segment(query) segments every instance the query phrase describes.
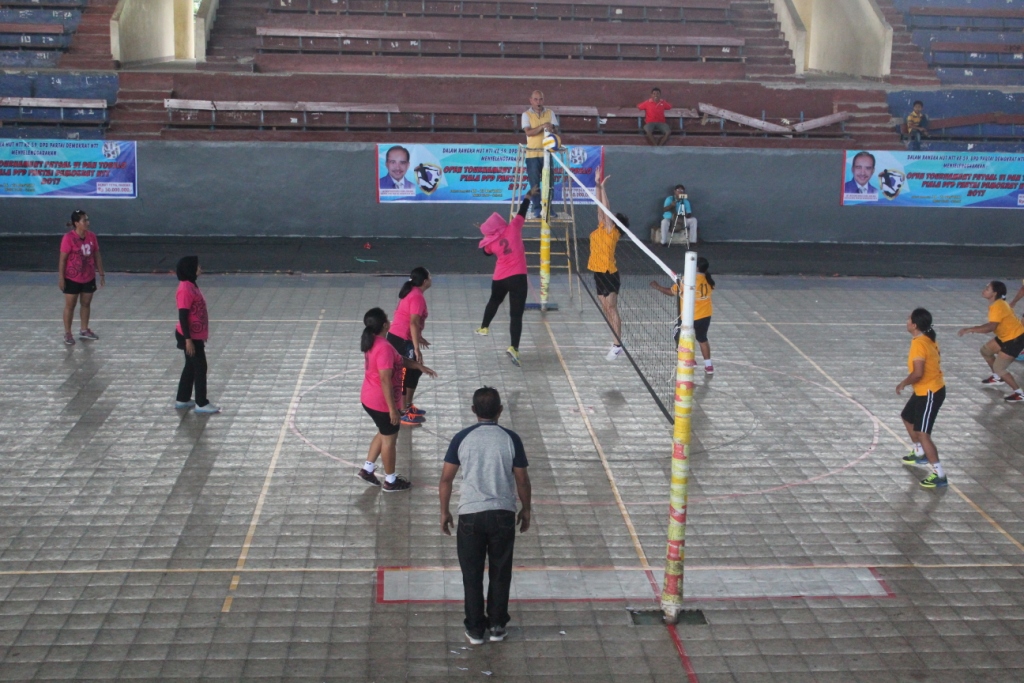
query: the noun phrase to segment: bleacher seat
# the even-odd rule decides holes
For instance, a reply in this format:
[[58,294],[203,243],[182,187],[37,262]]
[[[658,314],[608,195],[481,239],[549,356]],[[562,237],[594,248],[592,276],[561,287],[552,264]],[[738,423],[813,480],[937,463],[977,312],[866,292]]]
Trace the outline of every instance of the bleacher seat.
[[988,151],[1012,152],[1024,143],[1024,93],[1006,93],[998,91],[973,89],[969,90],[903,91],[889,93],[888,99],[891,114],[903,122],[915,100],[922,100],[929,123],[929,136],[924,139],[928,150],[981,150],[977,145],[984,145]]
[[68,131],[80,133],[84,126],[94,126],[102,137],[102,129],[109,121],[109,108],[116,102],[118,90],[118,76],[114,74],[87,74],[67,72],[63,73],[22,73],[0,74],[0,130],[6,130],[7,137],[47,137],[47,131],[60,137],[68,135]]
[[577,1],[569,0],[449,0],[445,1],[427,0],[270,0],[270,12],[294,13],[399,16],[439,16],[473,18],[490,18],[543,19],[563,21],[670,22],[680,23],[693,22],[726,23],[730,20],[730,2],[726,0],[625,0],[617,3],[612,0]]

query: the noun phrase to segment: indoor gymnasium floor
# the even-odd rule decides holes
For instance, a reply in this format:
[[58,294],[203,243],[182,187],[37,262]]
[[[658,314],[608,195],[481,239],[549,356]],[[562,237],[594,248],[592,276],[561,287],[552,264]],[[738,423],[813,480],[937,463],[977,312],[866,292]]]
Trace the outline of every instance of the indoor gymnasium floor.
[[[97,342],[61,343],[59,295],[54,274],[0,272],[0,403],[0,679],[13,681],[220,680],[754,682],[1021,681],[1024,672],[1024,406],[1003,404],[1001,392],[982,387],[981,336],[955,337],[957,328],[986,321],[981,280],[720,276],[710,337],[716,356],[714,379],[697,376],[686,568],[686,607],[701,611],[707,623],[645,624],[664,562],[671,428],[627,360],[604,361],[610,335],[591,301],[570,301],[561,279],[553,289],[559,312],[526,314],[521,370],[507,362],[507,309],[502,308],[488,338],[474,335],[490,287],[487,275],[436,275],[430,292],[426,361],[441,377],[423,380],[415,403],[428,411],[426,426],[399,435],[399,469],[415,483],[410,493],[384,494],[354,476],[374,429],[359,405],[361,315],[372,306],[393,307],[401,278],[360,275],[221,275],[200,277],[211,315],[210,394],[225,412],[205,418],[172,407],[181,358],[173,341],[175,279],[169,275],[112,275],[93,303]],[[533,480],[534,526],[518,538],[510,636],[504,643],[470,647],[463,637],[460,577],[454,539],[440,534],[436,485],[449,438],[471,421],[471,392],[484,384],[499,388],[506,406],[502,423],[523,435]],[[934,313],[949,393],[933,433],[952,485],[936,492],[917,486],[926,473],[899,463],[908,448],[894,387],[906,375],[907,314],[918,305]],[[675,363],[668,340],[664,362]]]

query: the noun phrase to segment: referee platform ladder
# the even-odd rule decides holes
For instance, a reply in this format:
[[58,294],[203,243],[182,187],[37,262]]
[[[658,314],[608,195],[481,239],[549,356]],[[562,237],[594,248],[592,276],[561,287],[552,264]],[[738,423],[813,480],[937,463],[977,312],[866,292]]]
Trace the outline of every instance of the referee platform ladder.
[[[579,283],[573,274],[578,271],[578,254],[575,216],[572,198],[572,182],[560,164],[551,161],[549,165],[550,171],[550,183],[553,188],[548,205],[548,224],[550,232],[550,276],[564,270],[567,278],[570,301],[581,292]],[[541,272],[542,219],[528,217],[524,224],[523,235],[528,271]],[[521,144],[518,151],[509,220],[514,217],[530,188],[526,168],[526,146]],[[546,308],[546,310],[557,310],[557,303],[549,302],[527,303],[527,309]],[[569,163],[568,151],[563,148],[548,153],[559,157],[567,167]]]

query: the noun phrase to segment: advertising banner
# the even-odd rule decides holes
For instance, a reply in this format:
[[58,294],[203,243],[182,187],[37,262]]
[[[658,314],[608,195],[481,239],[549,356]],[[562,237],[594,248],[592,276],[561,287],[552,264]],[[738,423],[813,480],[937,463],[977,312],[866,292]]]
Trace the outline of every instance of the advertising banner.
[[31,140],[11,139],[0,141],[0,198],[28,197],[41,198],[109,198],[132,199],[137,197],[137,162],[135,142],[95,140]]
[[956,208],[1024,208],[1024,154],[948,152],[863,151],[847,150],[842,191],[842,205],[851,205]]
[[[376,182],[378,203],[412,202],[471,203],[509,204],[512,200],[518,145],[432,144],[390,144],[377,144],[378,165]],[[593,191],[596,170],[603,167],[603,146],[566,146],[566,154],[570,167],[586,187]],[[592,203],[579,186],[572,188],[573,203]],[[554,202],[561,201],[563,189],[558,182],[554,189]],[[526,182],[525,168],[522,181]]]

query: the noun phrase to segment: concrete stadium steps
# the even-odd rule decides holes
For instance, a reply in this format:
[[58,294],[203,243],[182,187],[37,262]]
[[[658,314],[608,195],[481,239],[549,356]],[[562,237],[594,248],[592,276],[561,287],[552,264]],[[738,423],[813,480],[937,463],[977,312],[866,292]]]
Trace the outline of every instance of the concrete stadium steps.
[[795,73],[795,63],[790,49],[781,32],[781,28],[772,4],[769,0],[743,0],[732,3],[730,13],[737,35],[745,39],[747,44],[746,72],[748,80],[783,81],[795,81],[799,80]]
[[159,139],[167,121],[167,115],[164,105],[164,100],[172,96],[175,74],[147,72],[120,72],[120,88],[116,104],[110,111],[111,121],[107,137],[115,139],[131,139],[136,140]]
[[921,48],[914,44],[911,31],[907,27],[903,14],[895,6],[891,0],[877,0],[879,7],[893,30],[893,42],[890,75],[886,80],[890,83],[915,87],[939,86],[940,82],[934,70],[928,65]]
[[89,0],[88,5],[83,12],[81,21],[73,37],[70,48],[60,61],[60,68],[88,70],[108,70],[117,68],[111,53],[110,30],[110,19],[116,8],[117,0]]
[[207,48],[206,61],[198,63],[199,70],[251,72],[254,58],[258,51],[259,41],[256,35],[256,26],[268,15],[268,0],[220,0],[217,15]]
[[904,149],[895,128],[897,124],[891,115],[886,92],[882,90],[847,90],[835,92],[833,96],[836,111],[850,112],[851,118],[845,123],[845,128],[861,148],[878,149]]

